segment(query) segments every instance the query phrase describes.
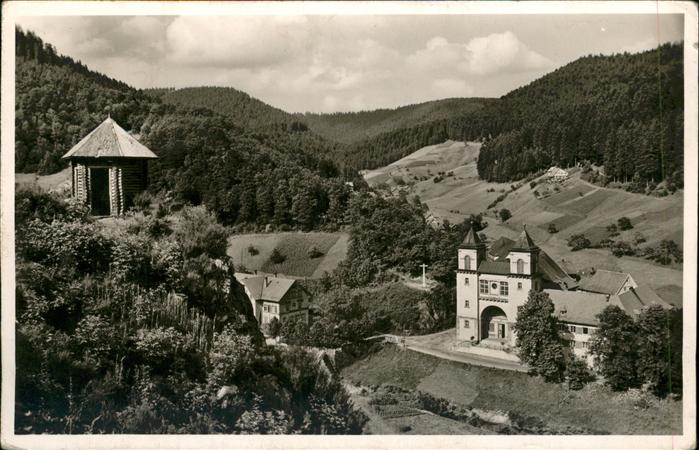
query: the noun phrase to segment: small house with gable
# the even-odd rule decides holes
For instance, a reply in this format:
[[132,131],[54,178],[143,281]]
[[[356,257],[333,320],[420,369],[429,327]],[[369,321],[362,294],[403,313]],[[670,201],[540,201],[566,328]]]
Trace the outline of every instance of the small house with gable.
[[109,117],[86,136],[61,158],[69,160],[70,164],[72,193],[73,197],[89,206],[91,214],[98,216],[121,215],[133,204],[133,197],[147,188],[148,174],[148,160],[158,158],[153,152],[139,142]]
[[281,322],[298,317],[308,324],[309,317],[310,295],[297,280],[267,275],[257,275],[241,273],[236,273],[235,277],[244,287],[253,309],[254,314],[263,333],[267,334],[271,322],[275,318]]

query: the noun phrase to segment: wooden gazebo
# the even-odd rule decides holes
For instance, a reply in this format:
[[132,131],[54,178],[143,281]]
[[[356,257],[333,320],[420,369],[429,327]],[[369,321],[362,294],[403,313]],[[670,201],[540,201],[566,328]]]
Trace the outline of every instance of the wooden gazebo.
[[97,127],[62,157],[70,161],[72,188],[72,195],[79,200],[88,204],[92,215],[121,215],[132,205],[134,196],[146,189],[148,179],[147,168],[148,160],[158,158],[155,154],[123,129],[112,118],[108,118]]

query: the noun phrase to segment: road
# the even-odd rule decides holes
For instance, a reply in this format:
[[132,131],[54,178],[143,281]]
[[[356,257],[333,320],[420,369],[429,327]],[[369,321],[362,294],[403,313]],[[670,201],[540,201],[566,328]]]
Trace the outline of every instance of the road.
[[406,337],[388,334],[373,336],[366,340],[379,339],[395,343],[399,345],[403,345],[406,349],[430,355],[439,358],[462,363],[522,372],[527,372],[527,367],[521,363],[506,359],[502,359],[485,355],[449,350],[449,342],[453,334],[453,330],[448,330],[442,332],[429,335],[419,336],[408,336]]

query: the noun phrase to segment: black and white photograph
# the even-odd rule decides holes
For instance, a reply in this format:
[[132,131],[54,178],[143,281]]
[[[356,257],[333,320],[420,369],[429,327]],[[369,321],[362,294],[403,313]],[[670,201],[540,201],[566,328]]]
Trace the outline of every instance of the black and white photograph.
[[2,443],[7,448],[655,448],[687,449],[696,447],[697,69],[697,5],[687,2],[33,2],[8,1],[2,7]]

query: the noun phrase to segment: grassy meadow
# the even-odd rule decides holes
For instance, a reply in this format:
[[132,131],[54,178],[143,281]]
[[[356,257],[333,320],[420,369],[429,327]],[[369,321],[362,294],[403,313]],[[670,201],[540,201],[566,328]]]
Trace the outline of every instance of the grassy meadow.
[[[227,253],[233,260],[237,267],[241,266],[250,271],[256,270],[268,273],[277,273],[292,277],[302,277],[317,278],[322,276],[324,272],[331,272],[346,256],[349,237],[346,233],[333,233],[313,232],[309,233],[291,232],[272,233],[240,234],[230,237]],[[275,249],[279,251],[286,259],[281,263],[276,264],[269,259]],[[309,251],[314,246],[322,255],[315,257],[309,256]],[[248,251],[252,246],[256,250],[256,255]]]
[[565,384],[552,384],[523,373],[475,366],[448,361],[397,347],[393,345],[386,345],[383,349],[343,369],[341,374],[348,383],[365,386],[395,385],[405,389],[416,390],[428,393],[435,397],[447,399],[457,404],[492,413],[508,413],[512,417],[520,417],[531,423],[543,424],[553,431],[577,430],[597,434],[680,434],[682,429],[682,402],[669,399],[660,399],[635,391],[616,393],[595,382],[578,391],[570,391]]

